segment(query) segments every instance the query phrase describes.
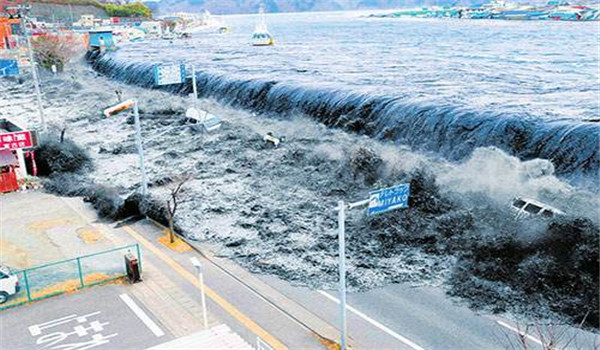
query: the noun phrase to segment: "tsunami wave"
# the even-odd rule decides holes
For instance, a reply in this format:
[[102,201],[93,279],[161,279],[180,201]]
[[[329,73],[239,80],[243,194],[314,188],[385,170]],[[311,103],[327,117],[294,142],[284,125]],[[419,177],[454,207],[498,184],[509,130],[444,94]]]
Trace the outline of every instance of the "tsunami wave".
[[[380,96],[327,87],[311,87],[272,80],[242,79],[197,70],[198,97],[213,98],[223,103],[265,114],[272,113],[283,115],[304,114],[329,126],[391,142],[408,145],[416,150],[434,152],[454,161],[460,161],[471,155],[476,148],[494,146],[525,161],[538,158],[550,160],[554,166],[556,175],[575,185],[597,192],[600,184],[599,170],[600,166],[600,123],[569,120],[548,121],[528,116],[502,114],[491,111],[471,110],[450,105],[418,104],[393,96]],[[165,90],[177,94],[188,94],[192,92],[191,79],[186,80],[186,84],[154,87],[153,69],[157,64],[145,62],[128,62],[117,60],[109,54],[97,55],[88,52],[87,57],[96,71],[113,79],[147,88]]]

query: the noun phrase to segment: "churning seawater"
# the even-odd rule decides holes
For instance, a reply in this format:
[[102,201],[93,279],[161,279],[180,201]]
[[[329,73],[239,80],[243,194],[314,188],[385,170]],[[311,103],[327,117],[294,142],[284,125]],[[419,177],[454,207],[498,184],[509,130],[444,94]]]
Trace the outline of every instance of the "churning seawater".
[[558,174],[575,182],[598,183],[600,124],[586,120],[600,117],[599,92],[598,22],[579,23],[542,21],[536,22],[440,19],[369,19],[358,13],[304,13],[267,15],[267,22],[277,44],[272,47],[252,47],[249,40],[257,16],[229,16],[224,18],[231,27],[231,34],[201,33],[188,40],[158,40],[122,45],[119,50],[96,61],[95,68],[113,77],[150,87],[152,83],[151,65],[182,60],[197,67],[201,96],[214,97],[231,104],[264,112],[287,113],[303,113],[329,125],[439,153],[451,159],[461,159],[469,155],[475,147],[496,146],[523,159],[544,158],[553,161]]

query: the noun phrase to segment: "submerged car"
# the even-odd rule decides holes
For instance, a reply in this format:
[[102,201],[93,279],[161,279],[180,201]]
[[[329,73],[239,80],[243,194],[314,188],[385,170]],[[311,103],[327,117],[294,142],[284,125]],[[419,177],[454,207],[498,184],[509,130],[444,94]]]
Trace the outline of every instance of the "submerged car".
[[216,130],[220,128],[222,123],[222,119],[206,111],[202,110],[198,110],[192,107],[186,111],[186,117],[193,123],[198,123],[202,125],[207,132],[211,132]]
[[520,197],[515,197],[511,203],[511,208],[517,213],[515,219],[526,217],[538,216],[544,218],[552,218],[556,216],[565,215],[563,211],[533,199],[531,199]]
[[0,305],[6,302],[10,296],[14,295],[19,292],[20,289],[18,277],[14,275],[9,267],[4,265],[0,265]]

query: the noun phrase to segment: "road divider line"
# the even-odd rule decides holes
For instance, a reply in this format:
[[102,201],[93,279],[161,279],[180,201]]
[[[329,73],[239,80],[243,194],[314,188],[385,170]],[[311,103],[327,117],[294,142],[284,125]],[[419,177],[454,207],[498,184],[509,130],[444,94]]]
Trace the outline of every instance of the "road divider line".
[[518,334],[522,337],[525,337],[534,342],[538,344],[543,346],[544,345],[542,341],[512,326],[511,326],[504,322],[499,320],[496,320],[497,323],[502,326]]
[[125,294],[121,294],[120,297],[122,300],[134,313],[152,332],[156,337],[160,337],[165,335],[164,331],[146,314],[129,295]]
[[[353,307],[347,304],[346,309],[350,311],[384,332],[398,340],[408,346],[415,350],[423,350],[425,349],[408,339],[395,332],[379,322],[369,317],[365,314],[359,311]],[[338,304],[340,303],[339,299],[338,299],[324,291],[317,291],[322,295],[328,299]]]
[[[244,314],[210,288],[205,285],[205,295],[231,315],[256,335],[261,338],[275,350],[282,350],[288,348],[277,339]],[[122,229],[128,233],[141,244],[169,266],[176,272],[200,290],[200,285],[197,276],[187,270],[145,238],[134,230],[129,226],[123,226]]]

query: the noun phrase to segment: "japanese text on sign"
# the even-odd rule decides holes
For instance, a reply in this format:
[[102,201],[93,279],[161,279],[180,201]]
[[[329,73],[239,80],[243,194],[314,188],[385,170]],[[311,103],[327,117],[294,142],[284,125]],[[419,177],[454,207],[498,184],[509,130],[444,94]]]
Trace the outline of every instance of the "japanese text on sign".
[[18,75],[19,73],[19,68],[18,61],[15,59],[0,59],[0,76],[9,76]]
[[185,65],[181,64],[173,64],[171,65],[162,65],[154,67],[154,81],[155,85],[160,85],[179,84],[185,82],[185,76],[186,72],[185,69]]
[[408,200],[410,193],[410,189],[409,184],[403,184],[401,185],[372,192],[370,194],[368,209],[368,214],[376,214],[385,212],[400,208],[408,208]]
[[18,132],[14,132],[10,133],[0,134],[0,149],[7,149],[12,150],[25,148],[29,148],[34,146],[32,136],[30,131],[22,131]]

